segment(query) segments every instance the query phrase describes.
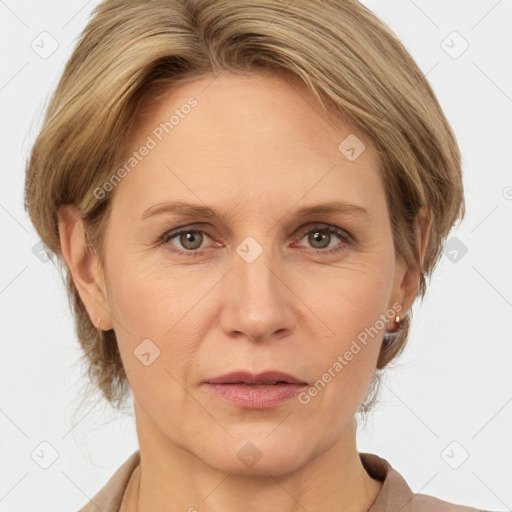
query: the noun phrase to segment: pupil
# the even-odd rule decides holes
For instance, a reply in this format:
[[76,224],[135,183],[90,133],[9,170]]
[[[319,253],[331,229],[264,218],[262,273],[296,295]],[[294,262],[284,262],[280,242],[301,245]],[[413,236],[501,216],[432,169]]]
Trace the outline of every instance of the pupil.
[[[197,239],[199,239],[199,234],[195,232],[187,232],[185,235],[185,243],[182,242],[184,246],[190,249],[194,249],[198,248],[201,244],[202,243],[197,244]],[[192,247],[187,246],[188,242],[192,244]],[[193,243],[196,242],[195,244]]]
[[313,231],[313,245],[319,242],[321,243],[321,242],[327,238],[327,234],[319,231],[315,231],[314,233]]

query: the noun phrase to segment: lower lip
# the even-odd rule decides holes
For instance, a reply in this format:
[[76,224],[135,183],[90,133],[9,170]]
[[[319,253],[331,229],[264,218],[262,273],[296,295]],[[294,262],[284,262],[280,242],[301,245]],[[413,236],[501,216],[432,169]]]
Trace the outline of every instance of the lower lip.
[[260,387],[242,384],[216,384],[206,383],[206,387],[214,394],[242,408],[255,409],[262,409],[275,407],[288,400],[298,395],[307,386],[304,384],[297,384],[281,383],[273,385],[267,385]]

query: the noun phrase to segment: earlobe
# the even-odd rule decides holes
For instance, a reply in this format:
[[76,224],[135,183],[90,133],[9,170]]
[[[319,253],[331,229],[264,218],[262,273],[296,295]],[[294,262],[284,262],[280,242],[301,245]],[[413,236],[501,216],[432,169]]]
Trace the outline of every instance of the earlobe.
[[75,285],[85,306],[93,324],[97,327],[98,317],[101,321],[103,330],[107,330],[112,328],[103,278],[99,269],[97,253],[89,247],[87,243],[85,225],[80,211],[75,205],[62,205],[59,209],[58,214],[59,232],[62,256],[72,276]]

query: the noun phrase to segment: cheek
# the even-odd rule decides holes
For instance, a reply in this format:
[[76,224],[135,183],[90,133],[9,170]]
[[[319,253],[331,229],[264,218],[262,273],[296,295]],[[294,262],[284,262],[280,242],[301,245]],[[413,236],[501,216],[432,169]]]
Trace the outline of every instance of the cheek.
[[338,432],[346,426],[346,422],[354,415],[368,391],[375,369],[382,342],[382,320],[379,321],[379,315],[385,311],[381,307],[383,302],[382,297],[376,297],[372,300],[359,289],[353,289],[352,301],[346,301],[343,295],[339,296],[338,306],[331,305],[331,310],[326,313],[330,320],[330,327],[336,334],[329,337],[314,353],[315,380],[302,396],[300,402],[310,409],[313,421],[318,422],[318,429],[325,422],[333,427],[333,433]]
[[[141,254],[130,254],[128,249],[115,241],[111,242],[109,257],[108,290],[110,310],[121,331],[125,328],[132,336],[139,336],[161,338],[173,325],[173,321],[188,304],[193,288],[185,286],[183,279],[177,278],[175,270],[162,268],[160,264],[155,262]],[[150,249],[155,251],[159,249]]]
[[175,312],[180,309],[179,305],[180,295],[168,285],[170,280],[156,279],[140,264],[133,263],[127,258],[122,258],[120,254],[111,253],[110,269],[107,282],[108,298],[108,304],[122,359],[127,373],[133,368],[138,370],[145,359],[155,360],[151,367],[158,367],[163,360],[163,345],[164,335],[176,324]]
[[[393,259],[376,258],[373,264],[339,273],[337,277],[328,281],[327,293],[310,295],[322,321],[323,344],[318,344],[314,361],[316,380],[310,395],[312,404],[316,402],[317,406],[326,408],[325,414],[332,417],[333,421],[340,421],[344,414],[338,415],[342,411],[348,413],[355,412],[365,395],[374,373],[383,337],[383,333],[394,315],[394,311],[388,306],[393,282]],[[309,399],[305,395],[304,402]]]
[[381,332],[383,327],[382,322],[379,318],[388,311],[393,282],[393,275],[394,269],[392,260],[378,257],[374,257],[370,262],[341,269],[332,269],[329,276],[325,276],[302,280],[303,286],[299,293],[306,297],[321,321],[319,327],[325,335],[325,339],[333,341],[336,349],[341,349],[348,343],[359,336],[363,332],[375,326]]
[[112,251],[110,256],[107,286],[109,298],[109,307],[112,317],[124,368],[134,391],[145,392],[153,386],[154,397],[158,396],[158,383],[171,383],[166,392],[177,399],[180,389],[178,385],[175,390],[173,376],[181,383],[186,384],[188,371],[193,364],[193,360],[202,338],[196,329],[202,325],[197,316],[203,312],[201,300],[218,280],[220,276],[195,272],[179,272],[175,269],[163,268],[160,262],[148,262],[141,258],[122,256],[122,251]]

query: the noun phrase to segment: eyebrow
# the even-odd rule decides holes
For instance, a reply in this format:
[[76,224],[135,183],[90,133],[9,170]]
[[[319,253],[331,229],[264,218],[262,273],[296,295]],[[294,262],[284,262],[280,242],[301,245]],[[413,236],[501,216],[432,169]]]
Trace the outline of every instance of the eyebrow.
[[[169,202],[156,204],[144,211],[141,217],[142,220],[161,214],[178,214],[197,218],[210,219],[216,218],[225,219],[226,215],[211,207],[179,201],[177,202]],[[298,208],[294,213],[299,218],[325,214],[362,214],[368,216],[368,210],[359,205],[341,201],[332,201],[324,203],[308,206]]]

